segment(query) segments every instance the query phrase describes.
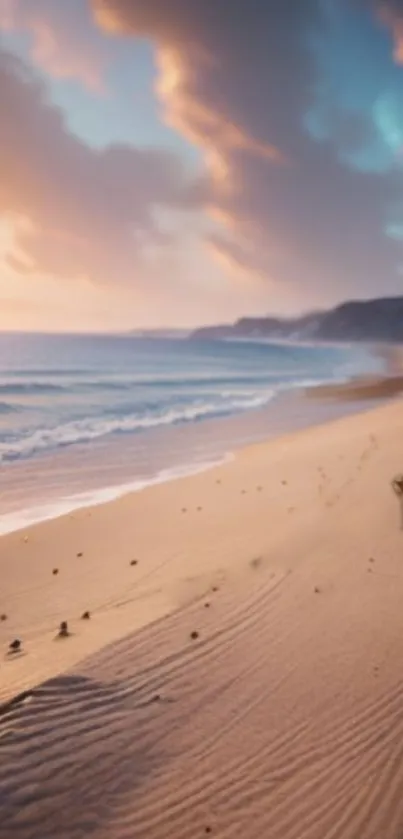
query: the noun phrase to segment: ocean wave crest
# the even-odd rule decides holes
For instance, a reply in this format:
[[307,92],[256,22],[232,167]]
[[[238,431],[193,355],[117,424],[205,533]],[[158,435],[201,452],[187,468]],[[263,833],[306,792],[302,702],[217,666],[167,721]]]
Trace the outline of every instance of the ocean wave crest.
[[269,402],[274,395],[274,391],[267,391],[263,394],[252,394],[244,398],[235,398],[225,401],[198,403],[180,407],[169,408],[162,412],[142,416],[138,414],[110,417],[95,417],[75,420],[50,428],[38,428],[15,439],[9,439],[0,443],[0,462],[8,462],[29,457],[41,452],[89,442],[106,436],[137,432],[161,426],[167,426],[196,421],[209,417],[214,418],[261,407]]
[[41,394],[48,394],[56,392],[62,392],[65,390],[62,386],[46,382],[11,382],[9,383],[0,383],[0,395],[7,396]]

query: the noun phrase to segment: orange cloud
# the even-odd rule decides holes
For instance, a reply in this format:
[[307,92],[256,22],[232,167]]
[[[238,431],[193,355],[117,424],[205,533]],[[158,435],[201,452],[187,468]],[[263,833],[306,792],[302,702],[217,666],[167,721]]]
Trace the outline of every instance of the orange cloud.
[[31,45],[31,55],[34,62],[45,71],[56,77],[79,80],[93,92],[99,93],[103,88],[103,76],[110,59],[110,46],[107,39],[94,27],[87,0],[22,0],[0,0],[0,27],[5,31],[21,32],[28,35]]
[[[307,36],[328,37],[328,22],[322,0],[146,0],[90,0],[97,23],[107,31],[148,39],[154,44],[159,66],[158,92],[166,121],[204,151],[208,173],[204,203],[224,225],[222,239],[209,246],[225,263],[267,278],[275,276],[290,289],[305,281],[312,289],[317,301],[330,300],[323,283],[337,290],[333,297],[361,290],[364,283],[369,294],[376,293],[380,276],[393,275],[395,256],[382,231],[382,219],[394,188],[393,179],[356,171],[344,164],[335,138],[325,144],[314,140],[306,128],[306,112],[320,82],[317,58]],[[360,236],[371,242],[371,254],[360,246]],[[360,232],[353,238],[350,231],[359,225]],[[364,144],[367,124],[363,121],[362,131]],[[395,278],[389,287],[396,288]]]
[[403,11],[399,12],[394,3],[392,4],[385,3],[380,4],[379,11],[379,15],[382,22],[391,30],[394,40],[394,60],[399,64],[403,64]]
[[140,150],[127,146],[113,146],[100,151],[88,146],[69,131],[59,110],[48,103],[45,87],[35,80],[20,61],[0,52],[0,217],[11,223],[14,237],[7,242],[6,257],[14,270],[45,274],[70,281],[77,277],[99,285],[122,284],[142,285],[146,282],[148,254],[168,252],[171,242],[158,218],[158,209],[187,210],[199,206],[199,193],[174,155],[151,149]]

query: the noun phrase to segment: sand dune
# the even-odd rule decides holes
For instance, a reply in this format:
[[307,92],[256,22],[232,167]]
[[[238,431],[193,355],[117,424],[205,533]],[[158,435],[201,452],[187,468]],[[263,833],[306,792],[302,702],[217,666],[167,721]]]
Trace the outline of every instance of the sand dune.
[[[15,705],[4,705],[0,720],[0,839],[79,839],[92,836],[102,839],[182,839],[208,835],[225,839],[400,839],[403,834],[403,533],[389,480],[403,468],[403,403],[396,404],[246,450],[220,469],[152,489],[102,507],[0,539],[1,603],[9,618],[0,625],[0,641],[6,654],[0,664],[1,695],[5,703],[21,691],[34,689]],[[68,619],[73,635],[61,641],[53,641],[61,619]],[[7,657],[7,644],[19,633],[25,654]],[[91,621],[79,621],[83,608],[91,609]]]

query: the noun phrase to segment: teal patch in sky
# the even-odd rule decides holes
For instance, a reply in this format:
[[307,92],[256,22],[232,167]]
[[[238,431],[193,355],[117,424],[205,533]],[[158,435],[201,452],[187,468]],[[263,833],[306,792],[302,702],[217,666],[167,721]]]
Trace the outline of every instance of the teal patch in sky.
[[396,241],[403,242],[403,224],[388,224],[386,227],[385,232],[388,237]]
[[[327,0],[321,4],[327,26],[310,33],[306,45],[314,57],[317,69],[318,80],[313,91],[313,104],[303,118],[304,128],[311,138],[319,142],[328,141],[333,143],[340,160],[358,171],[380,173],[388,171],[395,166],[398,153],[403,145],[403,71],[393,60],[393,48],[388,30],[377,23],[372,11],[352,10],[338,0]],[[352,136],[348,129],[353,121],[362,128]]]

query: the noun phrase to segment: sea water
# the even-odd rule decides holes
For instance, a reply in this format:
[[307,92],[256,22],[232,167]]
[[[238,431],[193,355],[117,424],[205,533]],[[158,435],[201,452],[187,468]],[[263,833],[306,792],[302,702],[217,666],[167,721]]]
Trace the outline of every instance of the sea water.
[[0,334],[0,533],[84,506],[117,497],[127,491],[202,469],[227,457],[240,446],[273,434],[322,421],[329,415],[329,407],[295,397],[300,388],[325,382],[343,381],[357,374],[379,371],[380,361],[364,347],[307,346],[269,343],[141,339],[129,336],[69,336]]

